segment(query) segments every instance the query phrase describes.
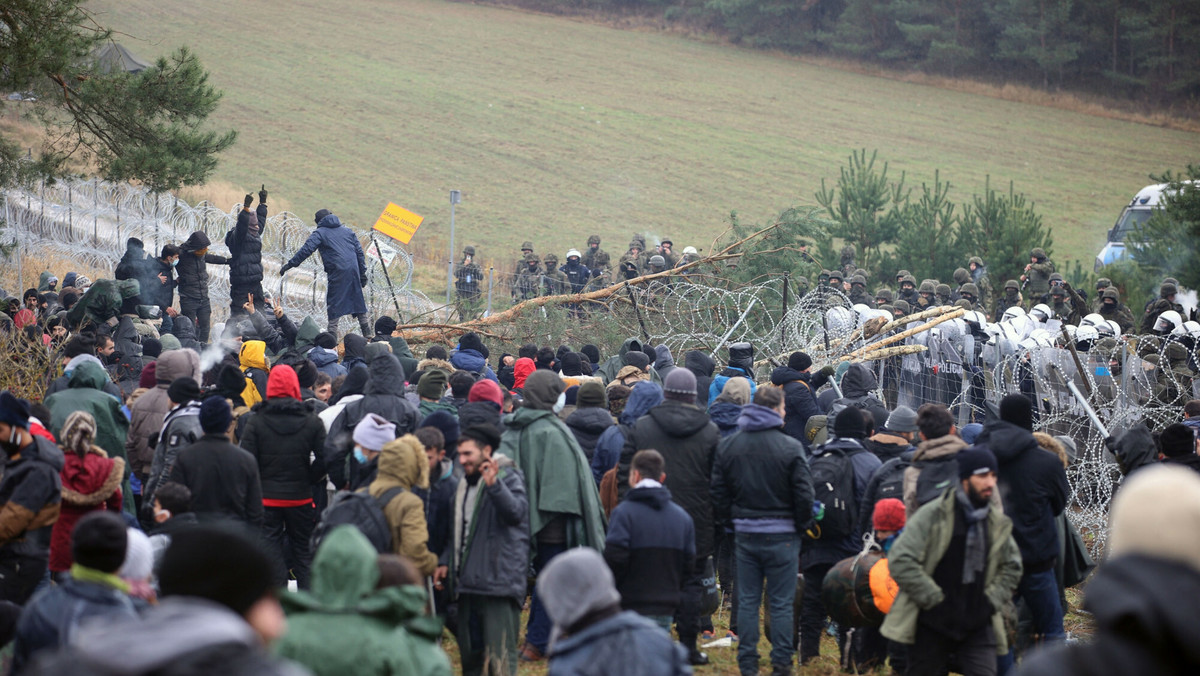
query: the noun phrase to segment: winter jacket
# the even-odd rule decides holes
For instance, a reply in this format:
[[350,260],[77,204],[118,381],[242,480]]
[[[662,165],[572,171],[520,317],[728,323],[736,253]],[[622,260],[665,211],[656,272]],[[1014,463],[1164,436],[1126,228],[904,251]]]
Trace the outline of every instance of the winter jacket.
[[635,422],[663,400],[662,388],[656,384],[647,382],[636,384],[630,394],[617,424],[606,429],[597,440],[591,466],[594,479],[598,485],[606,472],[618,465],[626,436]]
[[[54,379],[46,389],[43,397],[43,401],[51,395],[69,389],[69,381],[74,369],[84,361],[92,361],[103,369],[103,365],[96,356],[89,354],[84,354],[76,357],[68,363],[64,370],[64,374]],[[102,390],[119,400],[122,399],[122,393],[120,389],[107,375],[107,370]]]
[[697,406],[707,407],[709,403],[709,391],[712,381],[712,377],[715,370],[715,363],[709,355],[697,350],[692,350],[685,353],[684,358],[684,367],[691,371],[697,378]]
[[998,491],[1006,513],[1012,520],[1013,536],[1019,546],[1023,563],[1032,573],[1042,570],[1058,556],[1059,547],[1055,518],[1063,513],[1070,490],[1063,464],[1056,456],[1041,449],[1030,431],[1001,420],[987,421],[976,444],[988,446],[995,455],[999,464]]
[[428,548],[435,556],[442,557],[453,537],[453,502],[459,480],[454,471],[456,465],[448,458],[442,460],[434,472],[430,473],[429,485],[427,489],[415,488],[414,492],[424,501],[425,517],[429,537]]
[[428,549],[429,537],[423,500],[412,490],[429,488],[429,464],[422,445],[414,435],[406,435],[385,445],[378,458],[378,475],[369,487],[370,495],[377,498],[393,488],[404,488],[403,492],[391,499],[383,510],[391,530],[394,553],[404,557],[413,563],[423,576],[431,576],[438,565],[438,556]]
[[665,345],[658,345],[654,348],[657,356],[653,364],[654,369],[658,374],[660,378],[665,379],[670,372],[679,367],[675,364],[674,359],[669,347]]
[[148,275],[150,268],[148,264],[153,260],[148,258],[143,243],[137,240],[127,241],[127,248],[114,270],[114,280],[135,280],[142,284]]
[[121,484],[124,478],[125,462],[120,458],[109,458],[102,448],[94,446],[82,457],[73,452],[66,453],[64,467],[59,473],[62,486],[62,497],[59,516],[52,529],[50,547],[49,571],[62,572],[69,570],[73,562],[71,546],[71,536],[77,522],[85,515],[93,511],[104,510],[119,512],[122,506]]
[[[167,394],[168,387],[178,378],[189,377],[200,380],[199,354],[191,350],[172,350],[161,354],[156,363],[156,387],[142,395],[131,407],[130,431],[122,446],[131,463],[131,470],[140,476],[149,472],[152,463],[155,444],[171,404]],[[96,443],[112,453],[100,440],[99,434]]]
[[133,319],[128,316],[120,316],[117,325],[109,334],[114,342],[116,352],[121,355],[115,369],[111,369],[112,375],[118,382],[124,395],[128,395],[135,389],[144,365],[142,354],[141,339],[137,328],[133,323]]
[[0,557],[11,554],[46,558],[48,554],[52,528],[60,513],[61,493],[60,471],[64,468],[64,455],[58,447],[41,437],[34,437],[33,442],[22,449],[19,457],[5,462],[3,475],[0,479]]
[[164,420],[147,478],[142,488],[142,504],[144,512],[152,512],[154,496],[158,488],[166,482],[181,450],[199,440],[204,434],[199,422],[200,401],[192,401],[169,412]]
[[299,388],[295,371],[285,365],[273,368],[270,376],[267,401],[252,409],[253,413],[240,437],[240,446],[252,455],[257,461],[264,505],[272,506],[271,501],[292,501],[312,498],[312,488],[325,473],[324,460],[322,453],[326,436],[324,426],[316,415],[310,412],[299,399]]
[[796,533],[803,533],[812,519],[813,488],[809,468],[802,445],[782,431],[783,421],[775,411],[762,406],[751,404],[746,406],[738,422],[738,432],[723,440],[718,448],[710,487],[715,519],[719,526],[732,529],[734,519],[788,519],[793,521]]
[[549,654],[548,676],[690,676],[693,672],[689,665],[685,649],[652,621],[635,612],[625,611],[595,623],[554,643]]
[[347,405],[334,421],[327,436],[323,453],[330,479],[338,488],[347,484],[346,459],[353,447],[352,435],[355,425],[370,412],[379,415],[395,425],[395,432],[398,437],[414,432],[419,424],[420,416],[417,407],[404,398],[405,382],[404,372],[395,356],[387,353],[375,356],[369,366],[370,378],[364,390],[363,398]]
[[476,374],[477,378],[483,377],[499,384],[497,377],[481,353],[473,349],[457,349],[450,357],[450,362],[456,369],[470,372]]
[[312,592],[294,592],[282,594],[280,600],[288,614],[288,631],[273,647],[277,655],[297,662],[312,670],[315,676],[420,674],[451,676],[449,659],[436,643],[442,629],[438,620],[425,615],[426,594],[424,588],[409,585],[375,589],[379,576],[376,551],[367,539],[353,527],[343,526],[333,530],[322,543],[312,559]]
[[[508,598],[518,605],[524,602],[527,590],[530,544],[529,521],[530,511],[523,474],[511,459],[502,454],[493,454],[492,460],[498,467],[497,480],[490,487],[480,478],[473,487],[467,477],[460,481],[455,494],[453,516],[453,534],[449,551],[443,554],[443,559],[451,567],[451,579],[456,593]],[[464,529],[464,508],[468,489],[480,491],[468,527]]]
[[843,375],[840,384],[842,392],[842,398],[834,400],[832,410],[839,411],[841,407],[845,406],[858,408],[870,412],[875,420],[877,429],[883,429],[889,414],[886,406],[874,393],[878,386],[878,380],[870,369],[860,364],[853,364]]
[[209,296],[209,278],[206,264],[229,265],[229,259],[212,253],[198,254],[198,251],[207,250],[212,242],[204,231],[194,231],[181,246],[182,253],[176,269],[181,307],[191,307],[202,309],[210,307]]
[[173,318],[174,323],[173,334],[179,341],[182,348],[194,350],[198,353],[202,352],[205,346],[197,340],[197,335],[195,326],[190,318],[181,314]]
[[[881,500],[891,498],[903,501],[905,472],[911,464],[915,450],[911,450],[883,463],[881,467],[873,473],[859,507],[858,522],[858,533],[866,533],[873,530],[873,512],[876,504]],[[905,513],[915,513],[915,509],[910,512]]]
[[261,283],[263,279],[262,253],[262,239],[265,232],[267,217],[267,206],[259,203],[255,215],[258,225],[258,234],[250,232],[249,226],[250,212],[244,209],[238,213],[235,228],[226,234],[225,243],[231,255],[228,260],[230,268],[229,276],[231,297],[235,302],[245,300],[247,292],[262,293]]
[[102,391],[103,384],[108,381],[107,374],[93,362],[84,362],[75,369],[71,377],[69,389],[47,398],[45,404],[51,413],[50,432],[59,437],[68,416],[73,412],[82,410],[91,414],[96,423],[95,445],[101,447],[112,457],[124,458],[125,438],[131,428],[121,408],[121,402]]
[[1200,575],[1194,568],[1160,558],[1137,554],[1114,557],[1103,564],[1088,584],[1082,607],[1090,613],[1094,629],[1092,640],[1058,646],[1027,654],[1021,664],[1021,676],[1102,676],[1108,674],[1137,674],[1141,676],[1166,676],[1200,673],[1200,607],[1180,600],[1200,598]]
[[291,267],[296,267],[319,249],[327,279],[326,305],[330,316],[367,313],[367,309],[362,291],[366,278],[366,268],[364,254],[357,237],[351,229],[343,226],[335,214],[327,214],[320,222],[300,249],[286,264]]
[[[932,463],[956,463],[956,455],[961,450],[967,448],[967,444],[958,436],[950,434],[942,437],[921,441],[912,455],[910,466],[904,471],[903,498],[907,514],[913,514],[922,505],[918,491],[918,483],[921,473]],[[957,476],[957,472],[936,472],[939,476],[946,474]]]
[[798,371],[785,366],[773,369],[770,378],[771,383],[783,389],[785,402],[784,432],[802,443],[807,451],[808,445],[804,430],[809,418],[822,413],[816,402],[815,392],[827,379],[820,375],[814,378],[811,373]]
[[347,370],[342,364],[338,363],[338,356],[335,350],[318,347],[313,347],[307,354],[307,358],[312,361],[316,366],[318,371],[327,375],[332,379],[347,374]]
[[232,519],[245,524],[255,530],[261,529],[263,522],[263,507],[262,492],[257,460],[246,451],[230,443],[224,435],[207,434],[197,442],[181,450],[170,472],[170,481],[188,486],[193,496],[192,510],[201,521]]
[[655,449],[665,458],[667,470],[666,487],[670,490],[673,498],[692,518],[696,533],[696,556],[702,558],[711,556],[714,544],[714,525],[710,487],[719,431],[704,411],[692,405],[670,400],[665,400],[636,422],[628,434],[621,454],[617,476],[620,495],[622,499],[627,491],[630,464],[637,451],[643,449]]
[[723,439],[738,431],[738,420],[744,407],[728,401],[716,401],[709,406],[708,413],[710,420],[717,426],[721,438]]
[[681,603],[681,591],[685,582],[695,575],[695,532],[691,517],[672,501],[669,490],[661,486],[634,488],[612,512],[603,556],[612,570],[617,590],[621,593],[622,608],[650,616],[672,616]]
[[34,676],[52,676],[58,674],[81,676],[197,676],[203,674],[221,674],[225,676],[302,676],[309,672],[297,666],[270,656],[264,649],[259,635],[242,617],[226,607],[201,598],[177,596],[167,598],[138,617],[123,621],[95,623],[82,628],[68,650],[53,655],[24,673]]
[[[141,297],[143,304],[164,308],[172,306],[174,298],[174,291],[177,285],[174,267],[157,258],[152,258],[147,261],[148,276],[143,283]],[[167,279],[164,283],[160,275]]]
[[[893,544],[888,554],[889,572],[899,587],[899,593],[881,627],[883,637],[909,645],[914,642],[920,613],[932,609],[946,598],[933,579],[933,573],[949,547],[954,529],[955,511],[957,507],[956,490],[948,490],[939,500],[927,504],[908,517],[905,529]],[[1012,598],[1022,574],[1020,553],[1013,538],[1013,523],[994,505],[987,516],[988,546],[984,576],[985,594],[993,609],[992,628],[999,656],[1008,652],[1008,644],[1002,610]]]
[[712,402],[721,394],[727,381],[733,377],[744,377],[751,381],[751,398],[757,390],[757,385],[754,381],[753,369],[735,366],[731,364],[721,371],[712,381],[709,386],[707,401]]
[[[841,438],[834,436],[827,443],[815,448],[810,462],[830,451],[839,450],[843,452],[851,464],[854,474],[854,504],[861,505],[866,494],[868,485],[873,474],[881,465],[879,459],[864,448],[860,440],[851,438]],[[806,568],[816,565],[835,563],[861,550],[861,540],[856,533],[852,533],[843,540],[805,538],[801,551],[801,567]]]
[[342,364],[348,372],[356,366],[360,364],[366,366],[368,365],[366,358],[366,348],[368,343],[364,337],[357,334],[350,333],[343,336],[343,351]]
[[863,446],[877,457],[884,463],[916,449],[906,439],[886,432],[880,432],[863,441]]
[[82,627],[88,624],[102,624],[137,619],[137,611],[130,596],[108,583],[68,579],[56,586],[49,587],[26,605],[17,624],[13,653],[13,673],[19,673],[39,653],[52,653],[73,643]]
[[600,367],[599,372],[592,374],[601,377],[606,385],[615,379],[617,374],[625,364],[624,359],[625,355],[630,351],[642,351],[642,343],[637,337],[632,337],[626,339],[618,350],[618,354],[603,362]]
[[597,487],[589,472],[586,460],[573,435],[552,411],[529,408],[522,408],[504,418],[506,429],[502,436],[499,452],[511,458],[522,471],[528,497],[530,534],[534,539],[552,519],[564,518],[568,546],[586,546],[602,551],[605,535],[605,524]]
[[597,442],[604,431],[615,424],[611,415],[606,408],[592,407],[578,408],[568,416],[564,422],[575,437],[589,464],[594,456]]

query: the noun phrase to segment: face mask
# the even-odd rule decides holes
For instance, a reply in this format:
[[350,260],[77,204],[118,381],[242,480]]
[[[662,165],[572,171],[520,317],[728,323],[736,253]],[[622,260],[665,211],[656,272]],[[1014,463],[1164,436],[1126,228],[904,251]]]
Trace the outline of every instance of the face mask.
[[565,408],[566,402],[566,395],[563,391],[558,397],[552,409],[555,414],[559,413]]
[[178,260],[177,258],[171,261],[171,266],[173,267],[177,266],[178,262]]
[[353,452],[355,460],[360,464],[368,464],[368,459],[359,446],[356,446]]
[[20,438],[19,429],[14,425],[10,425],[10,435],[8,441],[0,442],[0,446],[8,456],[12,456],[18,453],[20,449],[18,442]]

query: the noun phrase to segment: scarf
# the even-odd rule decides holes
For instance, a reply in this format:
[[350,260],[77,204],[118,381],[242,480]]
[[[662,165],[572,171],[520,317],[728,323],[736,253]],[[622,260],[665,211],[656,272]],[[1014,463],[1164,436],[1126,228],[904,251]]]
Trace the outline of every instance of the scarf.
[[115,574],[106,573],[80,565],[82,564],[74,563],[70,570],[70,575],[72,579],[82,582],[88,582],[107,586],[127,594],[130,592],[131,588],[130,584]]
[[972,584],[984,571],[986,555],[986,521],[990,508],[989,504],[976,508],[960,485],[955,492],[958,505],[962,507],[967,526],[965,557],[962,584]]

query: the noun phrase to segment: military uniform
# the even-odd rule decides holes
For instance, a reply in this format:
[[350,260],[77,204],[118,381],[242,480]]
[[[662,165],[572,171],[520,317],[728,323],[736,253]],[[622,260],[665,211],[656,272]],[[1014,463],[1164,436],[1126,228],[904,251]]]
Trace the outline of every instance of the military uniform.
[[1146,334],[1151,333],[1160,315],[1168,311],[1174,311],[1179,313],[1181,317],[1185,316],[1183,307],[1170,299],[1177,294],[1177,288],[1173,283],[1165,282],[1160,287],[1160,297],[1148,304],[1141,324],[1141,333]]
[[675,267],[679,259],[679,255],[673,251],[673,243],[671,239],[667,237],[663,237],[660,245],[661,251],[658,255],[662,255],[666,268],[671,268]]
[[1096,283],[1096,293],[1094,301],[1092,303],[1092,312],[1099,313],[1103,305],[1103,291],[1111,286],[1111,281],[1107,278],[1099,278]]
[[[475,250],[471,245],[464,249],[464,262],[457,266],[455,272],[455,286],[457,297],[461,300],[473,302],[480,298],[480,289],[481,267],[474,262]],[[466,257],[471,257],[471,262],[466,261]]]
[[1076,290],[1068,285],[1054,287],[1051,291],[1052,308],[1056,317],[1065,324],[1078,325],[1088,310],[1086,303]]
[[592,277],[585,287],[585,292],[589,292],[606,288],[614,284],[613,272],[609,266],[610,258],[608,252],[600,251],[594,258],[595,267],[589,266],[591,271]]
[[514,300],[526,300],[539,295],[540,278],[543,272],[539,259],[532,253],[528,253],[525,258],[520,272],[515,279],[513,294]]
[[1020,292],[1020,286],[1016,280],[1008,280],[1004,286],[1004,293],[998,297],[993,315],[993,321],[999,321],[1006,310],[1015,306],[1019,307],[1023,305],[1023,299]]
[[536,254],[533,253],[533,244],[529,241],[524,241],[521,246],[521,255],[515,260],[513,273],[514,277],[519,276],[526,266],[526,259],[528,255],[533,254],[536,260]]
[[984,306],[980,303],[979,292],[977,285],[971,282],[967,282],[960,287],[958,291],[959,300],[968,302],[969,310],[984,311]]
[[990,307],[995,297],[995,292],[990,280],[986,267],[980,257],[971,257],[968,266],[971,277],[971,281],[979,288],[979,294],[978,302],[985,307]]
[[946,306],[952,304],[953,299],[950,286],[946,284],[937,284],[935,287],[935,296],[938,306]]
[[570,293],[571,286],[566,275],[559,271],[558,266],[558,259],[555,254],[551,253],[545,255],[543,261],[545,268],[542,278],[542,295],[546,296],[561,295]]
[[910,307],[914,308],[918,307],[920,298],[916,288],[916,279],[910,274],[906,274],[900,284],[900,290],[898,296],[898,300],[902,300],[909,304]]
[[597,235],[590,235],[587,241],[587,248],[584,250],[581,261],[587,268],[594,269],[596,265],[596,259],[598,254],[603,253],[603,250],[599,248],[602,239]]
[[852,279],[856,273],[857,267],[855,262],[856,250],[853,245],[845,245],[841,252],[839,271],[843,274],[843,279]]
[[634,277],[641,276],[642,272],[644,268],[642,256],[644,252],[644,244],[635,239],[630,242],[627,252],[618,259],[617,268],[623,279],[628,277],[628,264],[632,264],[636,273]]
[[[1100,305],[1096,312],[1107,320],[1112,320],[1117,322],[1123,334],[1129,333],[1136,325],[1136,321],[1128,307],[1120,302],[1119,290],[1111,286],[1104,289],[1100,295]],[[1105,302],[1112,299],[1111,305]]]
[[1029,282],[1025,289],[1030,297],[1035,298],[1041,297],[1049,292],[1050,284],[1050,277],[1055,271],[1054,265],[1047,257],[1043,249],[1035,248],[1031,253],[1032,263],[1026,268],[1026,274],[1022,277]]
[[871,296],[865,290],[866,281],[864,277],[860,275],[855,275],[851,280],[851,291],[849,295],[849,299],[852,305],[859,304],[863,304],[870,308],[875,308],[875,303]]

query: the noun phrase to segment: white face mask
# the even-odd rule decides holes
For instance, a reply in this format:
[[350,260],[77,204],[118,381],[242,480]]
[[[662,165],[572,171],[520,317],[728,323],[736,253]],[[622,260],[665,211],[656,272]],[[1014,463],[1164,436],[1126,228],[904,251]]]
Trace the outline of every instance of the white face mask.
[[555,414],[559,413],[565,408],[566,402],[566,395],[564,390],[558,397],[552,409]]

